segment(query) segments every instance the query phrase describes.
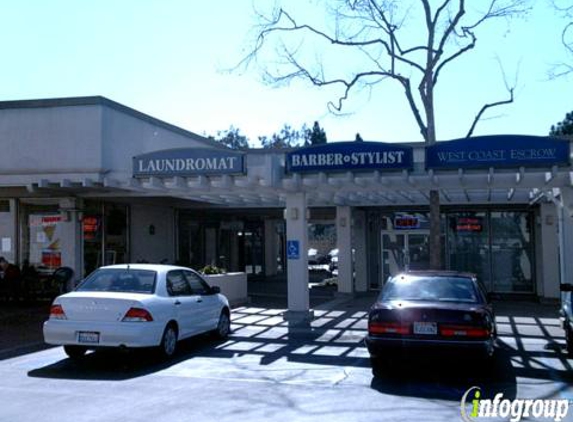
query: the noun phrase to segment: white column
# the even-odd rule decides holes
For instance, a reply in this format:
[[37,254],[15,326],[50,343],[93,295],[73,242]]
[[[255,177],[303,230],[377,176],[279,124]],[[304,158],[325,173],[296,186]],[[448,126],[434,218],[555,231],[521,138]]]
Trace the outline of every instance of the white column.
[[338,293],[354,293],[353,283],[352,254],[351,228],[352,228],[351,208],[348,206],[336,206],[336,222],[338,254]]
[[539,222],[539,235],[536,240],[537,286],[537,294],[545,298],[559,298],[560,294],[559,289],[559,262],[558,217],[560,209],[549,203],[543,203],[540,205]]
[[561,283],[573,283],[573,261],[570,257],[570,254],[573,249],[573,188],[565,187],[561,189],[561,199],[564,207],[559,211],[560,250],[559,254],[560,258],[561,278]]
[[307,252],[308,248],[308,225],[306,216],[307,212],[306,193],[288,193],[286,200],[286,206],[285,213],[287,236],[287,264],[288,296],[288,310],[284,316],[285,320],[293,323],[306,322],[313,318],[313,314],[309,309],[308,264]]
[[354,249],[355,250],[354,257],[355,286],[356,292],[366,292],[367,290],[368,269],[367,264],[367,240],[366,232],[367,228],[365,211],[359,210],[354,210],[353,215],[354,224],[352,227],[353,233],[352,233]]
[[272,276],[277,274],[277,261],[278,249],[276,227],[276,220],[264,220],[264,226],[265,268],[265,276]]

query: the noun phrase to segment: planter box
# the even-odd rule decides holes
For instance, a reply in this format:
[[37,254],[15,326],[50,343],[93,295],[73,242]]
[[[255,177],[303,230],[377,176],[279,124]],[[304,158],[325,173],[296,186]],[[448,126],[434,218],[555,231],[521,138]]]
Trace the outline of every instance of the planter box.
[[227,298],[232,306],[235,306],[240,304],[244,304],[248,302],[247,287],[247,275],[243,272],[238,272],[234,273],[230,273],[209,275],[202,275],[210,286],[216,286],[220,287],[221,291]]

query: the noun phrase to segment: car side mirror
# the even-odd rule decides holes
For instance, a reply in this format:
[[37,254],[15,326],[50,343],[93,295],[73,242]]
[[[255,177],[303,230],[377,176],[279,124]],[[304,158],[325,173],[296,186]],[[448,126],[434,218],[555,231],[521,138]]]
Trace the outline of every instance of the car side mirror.
[[213,294],[217,294],[221,293],[221,290],[219,286],[211,286],[211,288],[210,293]]
[[573,290],[573,284],[567,283],[563,284],[560,284],[560,291],[563,292],[572,292]]

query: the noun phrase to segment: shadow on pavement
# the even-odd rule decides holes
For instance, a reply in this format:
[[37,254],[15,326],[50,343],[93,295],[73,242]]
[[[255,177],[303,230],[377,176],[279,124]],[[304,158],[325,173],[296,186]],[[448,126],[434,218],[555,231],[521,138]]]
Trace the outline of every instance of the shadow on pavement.
[[151,350],[131,350],[127,351],[115,350],[101,350],[89,353],[81,359],[75,360],[67,358],[47,366],[29,371],[28,376],[38,378],[66,379],[75,380],[96,380],[121,381],[145,376],[162,370],[192,358],[201,352],[216,346],[218,342],[208,335],[203,335],[180,342],[175,357],[167,361],[161,359]]
[[371,388],[385,394],[433,399],[458,401],[470,387],[480,387],[483,398],[489,398],[498,393],[503,393],[505,398],[512,399],[516,398],[517,386],[516,373],[511,364],[510,356],[501,349],[496,355],[493,361],[487,364],[479,361],[461,360],[450,361],[431,358],[401,360],[397,362],[387,371],[383,371],[372,379]]

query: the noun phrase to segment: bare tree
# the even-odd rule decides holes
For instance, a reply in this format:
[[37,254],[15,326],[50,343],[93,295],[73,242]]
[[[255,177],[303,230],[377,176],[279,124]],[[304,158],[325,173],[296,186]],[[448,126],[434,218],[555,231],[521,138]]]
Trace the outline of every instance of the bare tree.
[[[248,65],[254,62],[263,63],[264,78],[273,83],[281,83],[302,77],[318,87],[337,87],[341,89],[336,100],[329,103],[329,108],[336,112],[342,109],[345,101],[357,89],[371,87],[385,81],[392,81],[401,87],[424,141],[430,145],[436,142],[435,87],[444,74],[443,69],[476,47],[479,30],[492,20],[506,20],[529,11],[528,0],[481,0],[469,2],[462,0],[332,0],[327,3],[330,19],[303,22],[284,8],[276,7],[270,16],[260,14],[261,25],[257,32],[253,48],[242,63]],[[440,235],[439,192],[433,189],[430,193],[430,267],[441,268],[441,246]],[[513,89],[508,86],[508,98],[487,104],[475,117],[469,135],[486,109],[513,102]],[[279,62],[268,60],[268,47],[276,48],[271,53]]]
[[[561,39],[562,43],[570,57],[573,58],[573,5],[571,5],[570,0],[553,0],[552,3],[555,9],[565,18],[567,22],[561,33]],[[555,78],[567,75],[573,72],[573,66],[569,63],[561,63],[550,70],[550,78]]]

